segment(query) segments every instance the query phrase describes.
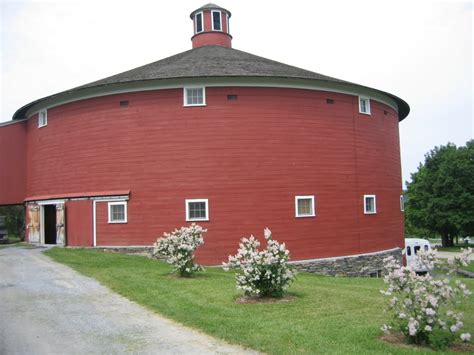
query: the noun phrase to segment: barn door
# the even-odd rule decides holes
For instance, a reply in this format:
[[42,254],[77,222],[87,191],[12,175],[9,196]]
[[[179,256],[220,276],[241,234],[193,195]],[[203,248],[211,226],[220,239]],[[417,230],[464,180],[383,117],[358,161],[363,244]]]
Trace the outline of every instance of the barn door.
[[63,203],[59,203],[61,204],[56,204],[56,244],[63,245],[65,245],[66,236],[65,233],[65,204]]
[[29,222],[28,227],[28,234],[29,242],[32,243],[39,243],[40,241],[40,206],[36,204],[32,204],[28,205],[28,218]]

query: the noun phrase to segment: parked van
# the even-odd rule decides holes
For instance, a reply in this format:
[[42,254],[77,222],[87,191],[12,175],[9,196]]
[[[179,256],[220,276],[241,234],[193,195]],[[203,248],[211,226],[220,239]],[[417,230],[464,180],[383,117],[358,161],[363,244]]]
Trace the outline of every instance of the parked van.
[[425,252],[429,251],[432,249],[428,240],[416,238],[410,239],[405,239],[405,248],[403,252],[406,258],[406,264],[412,268],[415,272],[419,272],[421,273],[429,271],[423,266],[419,263],[417,255],[420,250],[422,250]]

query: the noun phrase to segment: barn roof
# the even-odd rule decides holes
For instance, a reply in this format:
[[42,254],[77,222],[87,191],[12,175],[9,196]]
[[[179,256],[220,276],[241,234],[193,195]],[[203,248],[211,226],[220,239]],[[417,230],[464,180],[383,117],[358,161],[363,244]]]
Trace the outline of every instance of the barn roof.
[[271,60],[238,50],[221,46],[202,46],[172,56],[128,71],[80,86],[60,93],[37,100],[20,108],[14,115],[13,119],[22,119],[30,107],[44,100],[93,88],[105,88],[112,85],[140,82],[155,80],[197,78],[214,78],[218,77],[227,78],[265,78],[298,79],[347,85],[352,87],[369,89],[387,96],[397,103],[400,121],[408,115],[410,108],[405,101],[389,93],[345,81]]

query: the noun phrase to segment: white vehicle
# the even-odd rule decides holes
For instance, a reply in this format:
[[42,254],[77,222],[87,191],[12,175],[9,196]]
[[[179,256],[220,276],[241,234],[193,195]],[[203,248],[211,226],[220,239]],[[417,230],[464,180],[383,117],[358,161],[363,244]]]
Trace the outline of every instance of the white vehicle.
[[426,267],[422,266],[418,260],[417,254],[421,249],[425,252],[430,251],[431,247],[429,241],[424,239],[415,238],[411,239],[405,239],[405,248],[403,251],[404,256],[405,254],[407,266],[409,266],[416,272],[427,272]]

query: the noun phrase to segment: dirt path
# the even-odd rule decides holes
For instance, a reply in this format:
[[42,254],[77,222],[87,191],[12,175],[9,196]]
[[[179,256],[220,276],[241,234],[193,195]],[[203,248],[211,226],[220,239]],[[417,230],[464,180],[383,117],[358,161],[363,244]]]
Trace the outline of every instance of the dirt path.
[[237,346],[230,345],[161,317],[114,293],[91,278],[86,277],[63,265],[56,263],[41,253],[41,249],[27,249],[18,247],[0,248],[0,354],[63,354],[108,353],[199,354],[236,354],[253,353]]

